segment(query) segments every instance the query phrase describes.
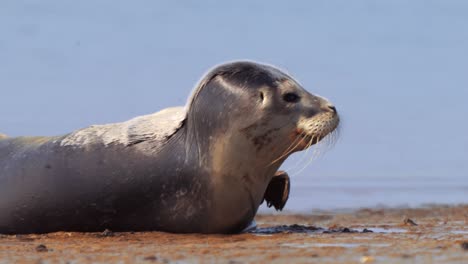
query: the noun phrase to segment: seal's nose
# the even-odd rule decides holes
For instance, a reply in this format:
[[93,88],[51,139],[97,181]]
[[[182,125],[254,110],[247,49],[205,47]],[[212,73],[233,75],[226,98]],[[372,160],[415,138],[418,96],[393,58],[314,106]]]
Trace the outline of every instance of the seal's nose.
[[318,102],[319,112],[323,111],[324,112],[329,112],[335,114],[333,115],[338,115],[336,107],[328,100],[326,98],[315,95],[314,97],[313,95],[314,100],[313,102],[317,104]]

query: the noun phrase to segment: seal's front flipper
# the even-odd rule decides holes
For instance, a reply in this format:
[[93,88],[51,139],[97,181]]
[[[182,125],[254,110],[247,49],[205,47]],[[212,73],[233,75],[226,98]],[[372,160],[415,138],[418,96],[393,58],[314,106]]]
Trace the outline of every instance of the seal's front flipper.
[[275,175],[271,180],[265,192],[264,196],[264,200],[266,200],[268,207],[274,206],[276,210],[282,210],[284,207],[288,199],[290,190],[290,181],[289,177],[287,173],[283,171],[277,171]]

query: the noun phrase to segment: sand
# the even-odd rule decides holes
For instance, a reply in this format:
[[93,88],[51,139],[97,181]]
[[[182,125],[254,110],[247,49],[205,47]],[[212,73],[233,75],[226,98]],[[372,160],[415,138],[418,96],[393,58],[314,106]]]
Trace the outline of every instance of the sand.
[[157,232],[127,233],[114,233],[108,230],[101,233],[76,233],[62,232],[40,235],[0,235],[0,263],[426,263],[468,263],[468,205],[448,206],[434,206],[414,209],[363,209],[345,212],[329,211],[313,211],[309,214],[293,214],[283,213],[272,215],[258,215],[256,219],[259,228],[252,233],[233,235],[202,235],[198,234],[182,235]]

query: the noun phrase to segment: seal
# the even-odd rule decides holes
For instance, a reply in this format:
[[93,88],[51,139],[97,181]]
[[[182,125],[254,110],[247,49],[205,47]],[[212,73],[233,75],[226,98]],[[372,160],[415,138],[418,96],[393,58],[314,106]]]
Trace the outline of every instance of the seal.
[[120,123],[91,126],[62,136],[50,137],[8,137],[0,140],[0,233],[14,234],[62,231],[101,231],[105,229],[116,231],[143,231],[154,230],[181,233],[229,233],[240,232],[252,222],[259,206],[263,201],[279,210],[283,208],[289,196],[289,176],[278,168],[291,153],[305,149],[320,141],[337,127],[339,118],[335,107],[326,99],[309,93],[292,77],[275,67],[248,61],[238,61],[220,65],[208,72],[197,85],[185,107],[168,108],[154,114],[142,116]]

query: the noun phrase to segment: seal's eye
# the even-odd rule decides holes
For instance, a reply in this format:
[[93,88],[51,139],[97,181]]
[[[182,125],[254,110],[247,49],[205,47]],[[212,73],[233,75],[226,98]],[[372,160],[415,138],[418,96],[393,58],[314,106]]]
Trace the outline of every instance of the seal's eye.
[[297,94],[293,93],[287,93],[283,95],[283,100],[290,103],[295,103],[299,101],[300,99],[300,98]]

